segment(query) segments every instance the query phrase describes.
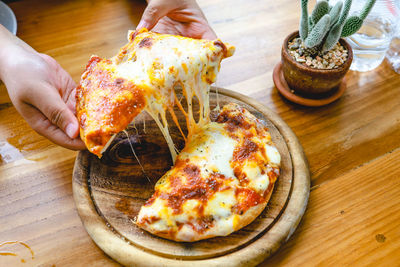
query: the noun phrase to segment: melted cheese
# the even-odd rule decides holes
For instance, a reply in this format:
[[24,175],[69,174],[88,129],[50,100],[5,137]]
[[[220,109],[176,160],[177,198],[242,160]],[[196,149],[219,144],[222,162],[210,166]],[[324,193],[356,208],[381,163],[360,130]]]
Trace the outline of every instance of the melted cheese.
[[[274,183],[279,173],[280,156],[276,149],[271,141],[271,137],[263,124],[247,111],[234,104],[229,104],[223,108],[216,122],[208,122],[189,138],[183,150],[178,156],[176,165],[160,179],[155,188],[155,194],[142,208],[138,216],[137,225],[150,232],[179,241],[193,241],[216,236],[227,235],[242,227],[246,216],[253,216],[258,206],[266,204],[264,197],[268,195],[271,189],[270,184]],[[156,219],[156,223],[147,223],[149,216]]]
[[[180,241],[193,241],[220,235],[227,235],[248,223],[249,219],[254,219],[266,204],[266,199],[279,173],[280,157],[265,126],[246,110],[234,104],[229,104],[223,108],[216,122],[210,122],[209,92],[211,83],[215,82],[221,60],[232,55],[234,48],[219,41],[196,40],[183,37],[153,33],[144,31],[128,33],[129,42],[116,56],[109,60],[92,57],[77,89],[77,113],[81,128],[81,135],[90,151],[100,156],[115,134],[123,130],[141,111],[146,110],[155,121],[165,138],[170,150],[173,160],[177,159],[176,165],[157,182],[154,194],[141,209],[138,215],[137,225],[150,232],[168,238]],[[176,104],[186,118],[188,133],[185,137],[186,144],[179,156],[169,133],[167,114],[169,112],[183,135],[173,110]],[[174,90],[178,86],[182,88],[186,109],[184,109]],[[193,110],[195,97],[199,103],[199,110]],[[196,122],[195,113],[199,114]]]
[[267,153],[268,159],[269,157],[270,162],[278,165],[280,164],[281,158],[279,153],[276,147],[275,147],[271,145],[266,144],[265,147],[265,149]]
[[234,188],[230,188],[230,189],[219,192],[216,192],[208,201],[205,207],[204,211],[204,215],[207,216],[213,216],[217,221],[222,218],[227,218],[231,216],[232,214],[231,210],[232,208],[237,202]]
[[[147,111],[156,122],[165,138],[170,150],[173,160],[175,160],[177,152],[169,133],[166,115],[167,110],[172,113],[174,105],[178,105],[184,113],[187,122],[188,136],[192,135],[199,128],[209,122],[209,91],[211,83],[215,82],[221,60],[232,55],[235,47],[223,43],[219,40],[212,41],[195,39],[165,34],[157,34],[143,29],[139,32],[128,32],[129,43],[120,49],[119,53],[107,61],[94,56],[89,62],[77,90],[77,113],[81,128],[81,136],[90,151],[100,157],[110,139],[117,133],[125,129],[130,122],[143,110]],[[175,91],[175,86],[181,86],[188,108],[185,111],[178,101]],[[195,97],[199,100],[199,111],[194,111],[192,102]],[[195,112],[199,112],[200,116],[197,122],[194,118]],[[176,114],[171,114],[173,118]]]
[[181,152],[180,157],[182,160],[189,159],[195,164],[204,172],[211,171],[222,174],[227,177],[234,177],[233,171],[230,165],[232,158],[233,151],[237,143],[234,139],[230,138],[226,133],[222,125],[215,122],[210,122],[200,131],[196,134],[192,136],[190,145]]

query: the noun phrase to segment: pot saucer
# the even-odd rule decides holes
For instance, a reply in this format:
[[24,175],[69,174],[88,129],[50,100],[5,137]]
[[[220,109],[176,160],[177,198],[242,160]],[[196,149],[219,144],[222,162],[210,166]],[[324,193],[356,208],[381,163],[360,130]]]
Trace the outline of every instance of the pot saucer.
[[335,101],[342,96],[346,88],[346,83],[344,79],[341,83],[337,91],[333,94],[326,98],[318,99],[305,98],[305,97],[295,94],[294,92],[288,85],[284,78],[282,68],[282,63],[280,62],[274,67],[273,74],[273,79],[275,86],[282,96],[292,102],[305,106],[313,107],[317,107],[327,105]]

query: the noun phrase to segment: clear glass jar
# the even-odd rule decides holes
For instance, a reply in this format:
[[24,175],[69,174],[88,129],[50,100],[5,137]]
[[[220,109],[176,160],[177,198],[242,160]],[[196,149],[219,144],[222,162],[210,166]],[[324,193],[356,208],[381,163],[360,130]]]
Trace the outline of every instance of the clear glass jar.
[[[346,38],[353,50],[353,62],[350,69],[357,71],[369,71],[374,69],[380,65],[384,59],[392,39],[394,35],[399,18],[399,15],[396,11],[396,6],[400,0],[377,0],[371,11],[364,21],[363,25],[358,32]],[[357,1],[353,1],[353,6],[349,15],[358,15],[368,0],[359,0]]]
[[397,29],[392,39],[392,41],[388,50],[386,54],[386,58],[392,67],[394,71],[400,74],[400,20],[399,22],[400,16],[400,0],[396,0],[398,1],[395,1],[396,6],[396,10],[395,11],[398,17]]

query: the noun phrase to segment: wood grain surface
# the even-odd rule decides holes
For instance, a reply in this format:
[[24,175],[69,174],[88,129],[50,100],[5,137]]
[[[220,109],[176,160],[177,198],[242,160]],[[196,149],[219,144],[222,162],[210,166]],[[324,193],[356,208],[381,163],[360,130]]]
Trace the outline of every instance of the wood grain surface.
[[[235,55],[222,63],[221,72],[216,85],[253,97],[281,116],[299,138],[309,162],[311,174],[311,189],[309,205],[302,221],[290,240],[275,255],[264,262],[262,266],[370,265],[395,266],[400,262],[400,183],[400,76],[393,71],[386,62],[373,71],[362,73],[350,71],[347,75],[347,90],[339,100],[327,106],[319,108],[302,107],[283,100],[274,87],[272,79],[273,66],[279,61],[282,42],[287,35],[297,29],[300,15],[298,1],[288,0],[275,1],[259,0],[199,0],[199,4],[220,38],[235,45],[237,49]],[[77,153],[57,146],[32,131],[12,105],[3,84],[0,84],[0,242],[17,240],[27,243],[34,252],[34,260],[27,248],[21,245],[3,245],[0,250],[13,252],[18,256],[0,256],[0,266],[119,266],[95,245],[82,225],[73,200],[71,180],[74,161]],[[51,55],[78,81],[88,59],[92,53],[104,57],[112,56],[125,41],[127,30],[135,27],[145,6],[145,1],[124,0],[70,1],[20,0],[9,3],[18,20],[18,36],[39,51]]]
[[[174,242],[150,234],[135,226],[134,221],[141,207],[154,192],[153,188],[158,179],[171,167],[172,163],[167,144],[156,124],[148,115],[136,118],[134,125],[128,128],[127,133],[119,133],[100,159],[86,151],[80,152],[76,159],[73,176],[73,192],[78,211],[84,225],[92,239],[110,256],[119,262],[126,265],[171,266],[221,266],[227,263],[231,266],[254,266],[277,250],[292,234],[304,213],[308,201],[310,184],[308,166],[301,147],[295,135],[279,116],[256,101],[241,94],[218,88],[218,103],[222,106],[231,102],[239,104],[265,123],[277,148],[281,155],[281,174],[274,186],[271,198],[263,212],[248,226],[225,237],[218,237],[192,243]],[[184,144],[177,127],[171,127],[170,133],[177,144]],[[212,110],[217,106],[217,96],[213,87],[210,97],[210,106]],[[131,143],[139,160],[143,164],[144,173],[131,151]],[[177,110],[177,116],[181,126],[185,124],[185,117]],[[193,110],[200,110],[196,102]]]

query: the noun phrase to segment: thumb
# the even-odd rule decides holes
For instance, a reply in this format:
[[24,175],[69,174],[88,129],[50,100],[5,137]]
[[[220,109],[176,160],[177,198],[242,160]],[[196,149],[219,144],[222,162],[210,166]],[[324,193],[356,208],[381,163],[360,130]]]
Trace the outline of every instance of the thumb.
[[72,139],[77,138],[79,131],[79,125],[77,119],[72,112],[67,106],[60,98],[60,101],[56,101],[53,106],[53,104],[48,107],[46,112],[44,115],[49,119],[52,124],[56,125],[63,131]]
[[136,29],[137,30],[144,28],[146,28],[150,30],[155,26],[160,19],[168,14],[173,8],[173,6],[171,6],[170,1],[158,0],[152,0],[145,9],[141,19]]
[[72,139],[76,138],[79,133],[79,125],[77,119],[71,110],[63,100],[57,90],[50,85],[46,85],[44,90],[38,90],[36,95],[32,102],[32,104],[42,112],[52,124],[58,127]]

